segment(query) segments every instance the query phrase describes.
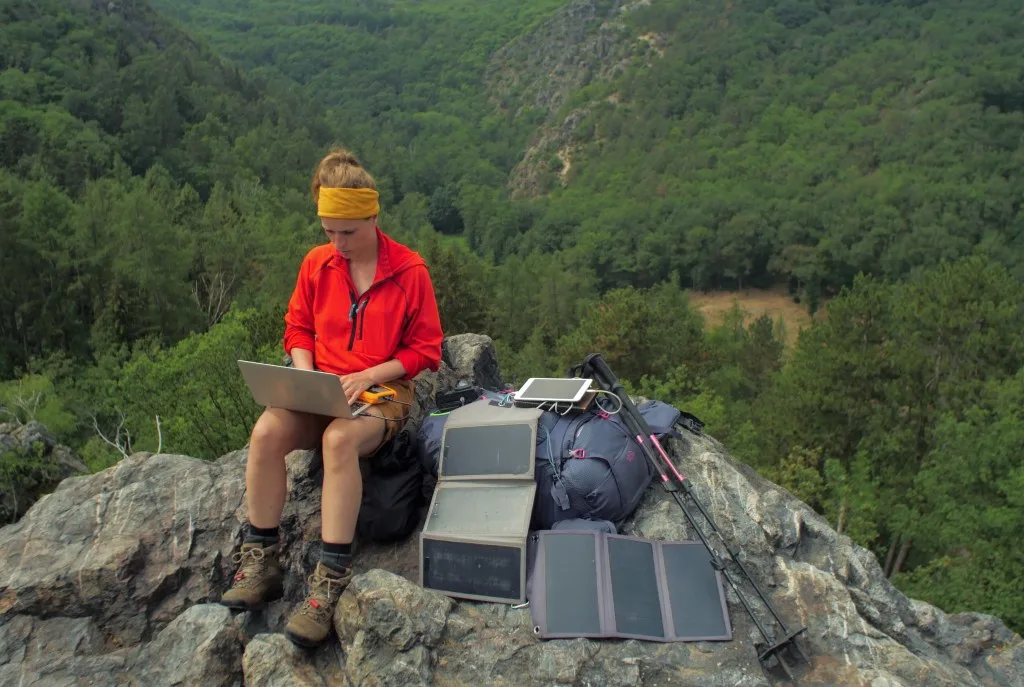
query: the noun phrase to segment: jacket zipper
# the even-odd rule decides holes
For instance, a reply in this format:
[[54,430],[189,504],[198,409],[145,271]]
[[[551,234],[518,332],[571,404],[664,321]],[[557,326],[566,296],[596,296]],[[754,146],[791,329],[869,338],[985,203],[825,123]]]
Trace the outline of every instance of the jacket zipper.
[[354,343],[356,330],[356,318],[358,317],[359,303],[358,299],[354,291],[350,290],[350,299],[351,303],[349,317],[351,323],[350,332],[350,339],[348,345],[348,350],[351,351]]
[[368,307],[369,299],[370,301],[369,295],[366,295],[364,301],[362,305],[362,313],[361,317],[359,321],[359,333],[358,337],[361,341],[363,338],[363,326],[365,322],[365,314]]
[[365,314],[370,298],[368,294],[364,294],[362,298],[357,297],[354,292],[350,290],[350,297],[351,303],[349,315],[349,319],[351,323],[350,336],[348,347],[348,351],[352,350],[356,336],[357,328],[359,341],[363,339],[363,329],[365,321]]
[[[356,336],[356,331],[358,326],[359,340],[363,340],[363,325],[365,321],[365,312],[370,299],[369,292],[379,283],[386,281],[389,277],[381,281],[373,284],[364,293],[362,297],[356,295],[355,291],[350,286],[350,303],[349,319],[352,324],[348,346],[348,351],[352,350]],[[360,310],[362,313],[360,317]]]

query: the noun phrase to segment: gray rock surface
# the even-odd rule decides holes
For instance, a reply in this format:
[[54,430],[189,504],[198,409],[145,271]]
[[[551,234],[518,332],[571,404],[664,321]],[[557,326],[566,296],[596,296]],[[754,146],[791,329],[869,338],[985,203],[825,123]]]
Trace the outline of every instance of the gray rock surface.
[[497,391],[504,389],[505,385],[492,341],[489,337],[476,334],[464,334],[445,339],[442,354],[443,360],[454,376],[454,383],[450,380],[446,380],[445,387],[450,388],[461,382],[476,384],[488,390]]
[[[418,586],[417,536],[397,545],[359,545],[356,562],[357,575],[340,602],[334,620],[336,636],[315,651],[297,649],[280,634],[318,554],[320,458],[315,450],[288,456],[289,498],[283,523],[288,575],[284,597],[259,612],[234,614],[215,603],[227,583],[245,519],[244,486],[245,449],[208,463],[184,456],[139,454],[100,474],[70,478],[34,505],[20,522],[0,529],[0,685],[341,685],[345,686],[426,685],[756,686],[775,684],[758,664],[753,646],[760,638],[732,591],[727,591],[733,641],[663,644],[630,640],[537,640],[528,608],[456,600]],[[975,613],[946,614],[927,604],[906,598],[887,581],[873,556],[834,531],[808,507],[733,460],[715,439],[684,434],[666,445],[725,535],[742,550],[741,558],[788,622],[809,627],[804,647],[812,659],[799,684],[884,687],[1024,685],[1024,642],[995,618]],[[654,485],[625,530],[649,538],[692,539],[681,511]],[[494,355],[488,341],[470,336],[447,344],[443,372],[418,379],[425,395],[487,365],[463,356]]]
[[133,652],[124,673],[131,679],[139,679],[140,684],[165,686],[182,685],[200,685],[212,687],[230,687],[241,684],[242,659],[241,654],[243,647],[241,635],[230,610],[218,604],[203,603],[189,608],[179,615],[150,642],[142,645]]
[[0,618],[13,614],[49,617],[54,615],[94,618],[110,646],[129,646],[148,640],[190,606],[208,600],[230,575],[230,557],[240,530],[239,509],[245,492],[242,465],[209,463],[183,456],[162,454],[133,456],[98,474],[70,478],[33,506],[19,522],[0,531]]
[[229,610],[219,605],[201,604],[188,608],[150,642],[134,647],[105,651],[104,636],[93,619],[58,617],[42,620],[18,614],[0,626],[0,685],[38,686],[89,685],[144,685],[156,687],[172,687],[178,685],[209,685],[213,687],[232,687],[241,685],[241,637]]

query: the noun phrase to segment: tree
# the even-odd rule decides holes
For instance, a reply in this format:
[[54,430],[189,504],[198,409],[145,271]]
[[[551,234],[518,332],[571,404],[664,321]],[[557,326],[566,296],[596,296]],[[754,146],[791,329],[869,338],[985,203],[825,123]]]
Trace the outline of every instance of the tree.
[[581,362],[588,353],[599,352],[621,379],[637,383],[645,376],[662,376],[681,364],[696,366],[702,358],[704,345],[702,338],[703,322],[699,314],[690,308],[688,300],[675,283],[667,282],[643,291],[628,287],[610,291],[598,300],[574,330],[559,340],[559,359],[564,367]]
[[462,232],[464,225],[462,216],[458,205],[459,201],[458,190],[452,185],[438,186],[430,198],[428,218],[432,226],[438,231],[444,234],[458,234]]

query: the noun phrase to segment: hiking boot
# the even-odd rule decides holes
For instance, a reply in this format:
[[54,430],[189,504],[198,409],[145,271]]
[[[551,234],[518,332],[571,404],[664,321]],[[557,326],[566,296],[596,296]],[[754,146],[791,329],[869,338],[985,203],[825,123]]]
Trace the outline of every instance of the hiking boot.
[[292,615],[285,629],[285,636],[295,644],[305,647],[313,647],[321,643],[328,635],[332,626],[335,606],[341,594],[352,579],[353,573],[351,569],[338,573],[318,562],[316,569],[309,579],[310,591],[299,610]]
[[278,557],[280,544],[264,547],[257,543],[245,543],[233,557],[233,561],[240,565],[233,579],[232,587],[221,596],[220,604],[234,609],[251,610],[261,607],[272,594],[280,595],[282,586],[283,574]]

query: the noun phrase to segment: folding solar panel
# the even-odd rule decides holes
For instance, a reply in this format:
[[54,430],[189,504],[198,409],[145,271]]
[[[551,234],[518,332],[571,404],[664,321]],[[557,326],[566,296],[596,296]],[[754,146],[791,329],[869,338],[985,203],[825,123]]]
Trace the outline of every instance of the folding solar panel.
[[439,467],[439,480],[497,480],[515,479],[533,481],[536,445],[537,423],[542,414],[540,409],[496,406],[485,398],[452,410],[443,430]]
[[530,605],[537,635],[543,638],[583,637],[630,638],[665,642],[731,640],[732,631],[720,572],[712,568],[709,555],[701,542],[664,542],[594,531],[541,531],[533,574]]
[[440,483],[434,493],[423,532],[430,534],[455,536],[459,534],[490,537],[520,537],[526,533],[529,526],[535,492],[535,484],[468,482]]
[[534,478],[534,458],[539,410],[492,405],[485,399],[453,410],[443,432],[438,481],[420,537],[420,582],[423,587],[443,592],[453,597],[520,604],[526,600],[526,556],[527,538],[536,490]]

